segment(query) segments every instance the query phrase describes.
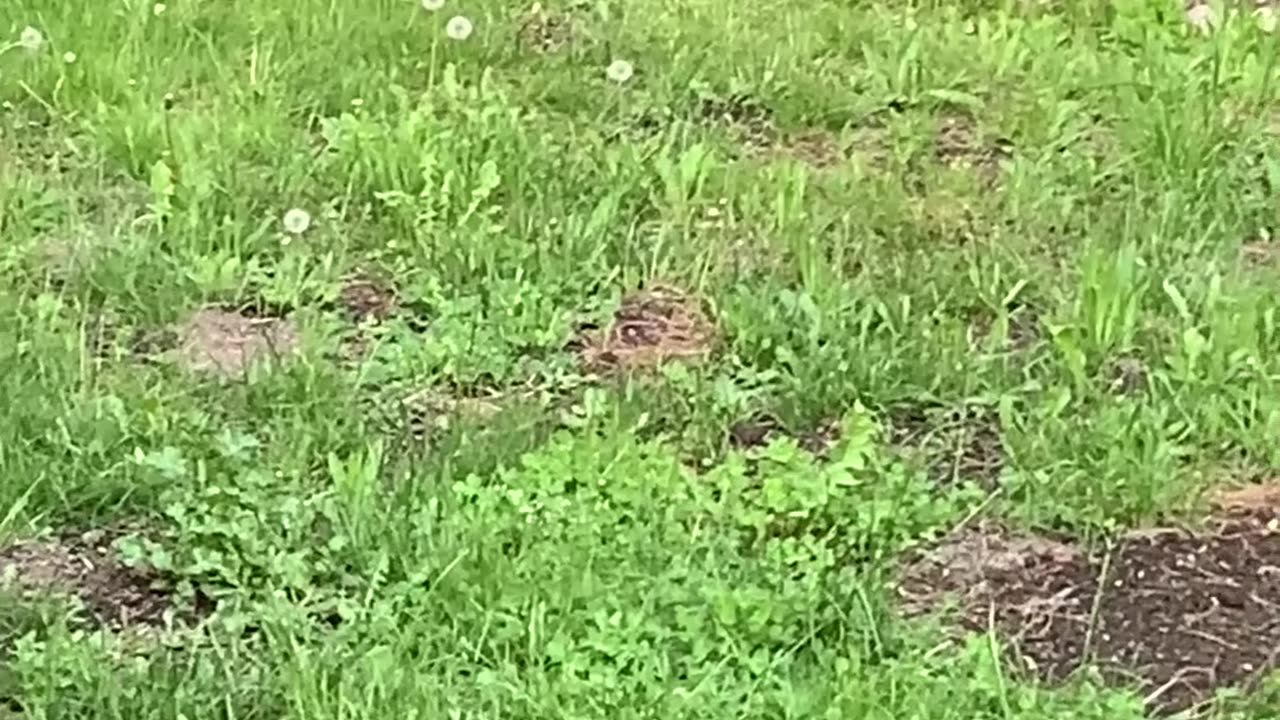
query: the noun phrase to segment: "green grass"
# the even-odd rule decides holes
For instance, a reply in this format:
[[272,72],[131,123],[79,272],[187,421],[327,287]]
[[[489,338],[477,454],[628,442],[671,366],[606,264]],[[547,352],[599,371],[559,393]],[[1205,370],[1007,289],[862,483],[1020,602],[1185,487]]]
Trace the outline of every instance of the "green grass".
[[[8,47],[0,66],[0,539],[138,521],[154,531],[127,549],[220,601],[205,626],[141,645],[28,608],[0,609],[0,695],[19,699],[28,718],[976,718],[1141,718],[1139,694],[1082,679],[1055,689],[1012,678],[992,637],[952,643],[930,626],[898,620],[887,583],[900,551],[941,534],[977,509],[1011,523],[1059,528],[1090,537],[1182,512],[1227,468],[1274,471],[1280,418],[1277,264],[1241,259],[1276,230],[1275,40],[1238,16],[1210,37],[1187,33],[1178,2],[902,3],[598,0],[573,10],[581,31],[567,50],[540,55],[517,41],[524,9],[494,0],[451,0],[435,15],[406,0],[174,0],[168,3],[9,0],[0,6],[0,34],[16,42],[27,25],[46,36],[39,51]],[[712,362],[619,381],[585,378],[564,346],[583,317],[604,323],[624,292],[659,279],[705,297],[723,336]],[[288,307],[304,330],[302,361],[228,383],[129,357],[130,337],[161,331],[208,301]],[[1005,454],[997,495],[972,477],[937,485],[917,457],[902,458],[881,428],[901,404],[986,408]],[[784,133],[823,132],[848,149],[849,160],[821,170],[786,154],[745,154],[735,130],[700,111],[710,98],[752,97]],[[392,279],[412,311],[382,325],[369,360],[354,369],[334,357],[345,323],[332,303],[346,274],[362,268]],[[428,388],[490,389],[505,398],[496,417],[456,417],[425,444],[401,436],[386,418],[404,394]],[[836,419],[845,432],[826,460],[782,441],[748,457],[728,446],[728,427],[756,413],[771,413],[797,435]],[[977,167],[952,166],[934,153],[934,134],[951,119],[964,127]],[[101,316],[113,318],[105,360],[84,349]],[[1217,717],[1273,718],[1280,707],[1221,706]],[[476,25],[467,41],[446,39],[444,21],[460,12]],[[312,226],[294,239],[281,230],[288,209],[308,210]],[[1115,391],[1117,362],[1141,371],[1138,390]],[[627,84],[610,83],[604,69],[620,57],[637,69]]]

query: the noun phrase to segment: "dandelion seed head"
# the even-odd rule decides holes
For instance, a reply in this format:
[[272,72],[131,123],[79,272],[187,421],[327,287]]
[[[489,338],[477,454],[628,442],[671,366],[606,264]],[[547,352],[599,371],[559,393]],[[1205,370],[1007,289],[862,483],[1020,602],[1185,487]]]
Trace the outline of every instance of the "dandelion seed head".
[[1213,9],[1209,4],[1203,2],[1187,8],[1185,16],[1188,24],[1195,29],[1203,33],[1207,33],[1211,31],[1215,20]]
[[158,17],[167,11],[167,6],[163,3],[156,3],[153,7],[153,15]]
[[77,56],[74,52],[68,51],[63,54],[64,63],[71,64],[75,63],[77,59]]
[[1273,7],[1267,6],[1261,6],[1254,13],[1258,27],[1264,32],[1270,33],[1276,30],[1278,23],[1278,19],[1276,11]]
[[621,59],[612,61],[606,70],[606,74],[609,79],[620,84],[624,83],[631,79],[634,73],[634,69],[631,63]]
[[283,219],[284,230],[288,233],[294,235],[300,235],[306,231],[309,227],[311,222],[311,218],[308,212],[299,208],[293,208],[286,212]]
[[425,11],[432,12],[438,11],[444,7],[445,1],[443,0],[421,0],[421,6]]
[[446,33],[449,38],[458,41],[466,40],[472,33],[474,28],[470,20],[463,16],[455,16],[449,20],[446,26]]
[[28,26],[21,33],[19,39],[19,45],[29,52],[38,52],[45,45],[45,39],[42,33],[34,27]]

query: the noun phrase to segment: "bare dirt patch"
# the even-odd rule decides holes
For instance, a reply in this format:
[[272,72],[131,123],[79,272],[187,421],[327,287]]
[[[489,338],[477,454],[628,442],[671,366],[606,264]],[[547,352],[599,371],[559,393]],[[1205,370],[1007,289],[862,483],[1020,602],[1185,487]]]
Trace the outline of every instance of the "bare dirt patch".
[[1069,543],[1043,536],[1009,534],[993,528],[959,530],[935,546],[912,557],[898,589],[902,601],[901,608],[907,616],[916,616],[937,609],[946,601],[955,600],[963,607],[982,600],[993,592],[993,580],[999,580],[1001,573],[1024,572],[1042,566],[1056,567],[1079,561],[1081,551]]
[[948,167],[972,169],[985,181],[992,182],[998,179],[1001,162],[1012,157],[1012,143],[1002,138],[989,143],[981,137],[973,120],[965,115],[951,113],[943,115],[938,122],[934,144],[934,158]]
[[359,273],[347,277],[339,290],[338,300],[352,322],[360,323],[384,321],[393,315],[399,307],[399,301],[395,288],[388,283],[369,274]]
[[702,301],[676,288],[665,285],[656,285],[626,296],[605,328],[585,327],[571,346],[576,349],[583,366],[593,371],[652,369],[670,361],[699,361],[709,356],[717,340],[717,330]]
[[770,110],[757,100],[745,94],[735,94],[726,98],[708,97],[701,101],[697,113],[702,122],[723,127],[736,137],[748,157],[772,159],[783,158],[797,161],[816,169],[824,169],[837,166],[846,160],[845,151],[835,134],[826,130],[811,127],[787,131],[779,128]]
[[90,532],[76,537],[57,539],[23,540],[0,548],[0,589],[17,593],[22,597],[53,596],[71,597],[80,600],[93,623],[117,629],[133,626],[162,624],[166,614],[175,607],[174,595],[161,579],[150,571],[128,567],[118,560],[112,546],[113,536],[100,532]]
[[950,406],[921,403],[903,403],[889,408],[887,415],[887,434],[891,444],[902,451],[921,460],[931,481],[943,485],[972,480],[989,489],[996,487],[1006,460],[1000,433],[999,420],[992,409],[976,405]]
[[1165,528],[1128,532],[1108,549],[1090,553],[1066,541],[1031,535],[1015,535],[990,528],[960,532],[908,561],[898,586],[904,613],[914,615],[943,608],[949,600],[957,601],[957,622],[962,629],[981,633],[993,629],[1012,647],[1021,672],[1053,684],[1064,681],[1082,667],[1091,666],[1111,685],[1138,687],[1153,714],[1168,714],[1205,704],[1217,688],[1255,689],[1280,660],[1280,536],[1275,503],[1280,492],[1264,501],[1253,495],[1246,508],[1222,512],[1200,529]]
[[1245,514],[1270,513],[1270,522],[1276,522],[1280,515],[1280,481],[1269,481],[1265,482],[1255,482],[1237,486],[1218,489],[1210,498],[1211,504],[1217,511],[1234,515]]
[[276,317],[257,317],[215,306],[198,309],[177,330],[178,343],[177,358],[180,366],[191,372],[212,374],[227,378],[241,376],[255,363],[271,360],[279,360],[291,354],[298,348],[299,336],[296,327],[287,319]]

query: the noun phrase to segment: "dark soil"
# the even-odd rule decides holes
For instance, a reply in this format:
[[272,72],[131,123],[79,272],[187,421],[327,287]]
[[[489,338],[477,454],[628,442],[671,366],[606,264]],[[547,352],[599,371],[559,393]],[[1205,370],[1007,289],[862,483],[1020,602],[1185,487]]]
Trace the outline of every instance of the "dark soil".
[[1276,521],[1279,505],[1262,508],[1253,503],[1251,507],[1234,507],[1200,530],[1164,529],[1127,533],[1109,552],[1087,553],[1068,543],[1044,537],[1016,537],[994,530],[962,532],[911,561],[898,588],[908,615],[939,609],[947,598],[959,599],[959,623],[966,631],[987,632],[991,625],[1010,643],[1025,672],[1052,684],[1063,681],[1085,665],[1094,666],[1109,683],[1138,687],[1153,714],[1169,714],[1209,702],[1215,689],[1229,687],[1252,691],[1280,660],[1280,526]]
[[158,576],[146,570],[127,567],[117,559],[110,533],[91,532],[77,537],[45,540],[24,540],[0,548],[0,589],[26,597],[46,595],[75,597],[82,602],[90,620],[95,624],[117,629],[140,625],[161,625],[167,611],[174,608],[174,596]]
[[671,360],[690,361],[701,360],[711,353],[717,337],[716,328],[699,300],[673,287],[658,285],[626,296],[606,328],[584,327],[571,345],[577,352],[584,366],[593,371],[653,368]]
[[941,485],[971,480],[992,490],[998,483],[1005,461],[1004,447],[1000,436],[999,419],[991,408],[974,405],[952,407],[921,403],[903,403],[890,408],[887,414],[888,437],[893,446],[922,460],[930,480]]

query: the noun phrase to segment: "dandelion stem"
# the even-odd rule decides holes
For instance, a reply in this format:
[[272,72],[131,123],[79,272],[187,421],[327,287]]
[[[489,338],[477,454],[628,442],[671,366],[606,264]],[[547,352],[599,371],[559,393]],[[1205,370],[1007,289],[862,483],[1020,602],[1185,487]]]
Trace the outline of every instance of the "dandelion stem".
[[428,89],[434,89],[435,83],[435,76],[437,57],[437,48],[439,40],[438,35],[433,35],[429,60],[428,77]]

